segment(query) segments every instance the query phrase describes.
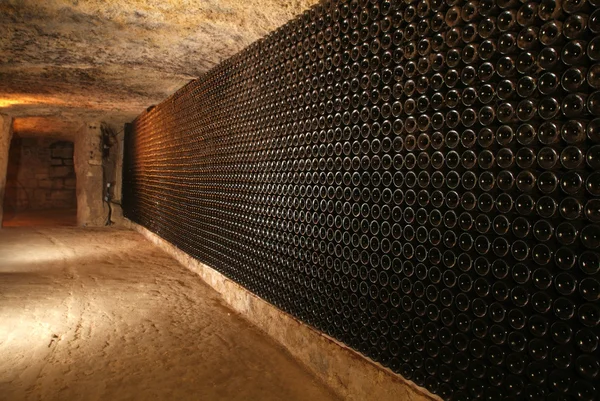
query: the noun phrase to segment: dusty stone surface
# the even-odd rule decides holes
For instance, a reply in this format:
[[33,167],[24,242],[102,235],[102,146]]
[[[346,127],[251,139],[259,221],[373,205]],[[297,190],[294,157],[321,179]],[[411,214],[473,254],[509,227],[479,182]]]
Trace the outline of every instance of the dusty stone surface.
[[51,138],[35,137],[21,137],[14,135],[10,146],[9,159],[4,207],[5,213],[18,212],[29,210],[64,209],[71,209],[76,208],[76,195],[75,191],[76,181],[75,172],[73,164],[73,142],[57,141]]
[[32,230],[11,228],[0,231],[0,372],[0,398],[13,401],[34,400],[54,401],[73,400],[192,400],[331,401],[339,400],[271,339],[227,307],[219,295],[197,277],[133,231],[112,229],[54,228]]
[[135,0],[131,1],[109,0],[5,0],[0,3],[0,52],[3,56],[0,62],[0,111],[17,116],[60,116],[62,120],[81,119],[85,121],[104,120],[105,116],[133,118],[149,106],[160,102],[188,82],[315,4],[319,0],[215,0],[199,1],[177,0]]
[[83,226],[104,226],[108,212],[103,201],[104,186],[102,153],[101,142],[101,123],[90,123],[83,126],[77,135],[74,143],[75,147],[74,154],[74,165],[77,178],[76,183],[77,209],[77,217],[78,225]]
[[210,267],[194,259],[173,245],[141,226],[124,219],[122,224],[139,232],[154,244],[171,255],[182,264],[197,274],[208,284],[223,296],[226,303],[282,345],[314,374],[324,382],[343,399],[349,401],[375,400],[380,401],[441,401],[441,398],[433,394],[376,363],[371,361],[344,345],[304,324],[293,317],[256,296]]

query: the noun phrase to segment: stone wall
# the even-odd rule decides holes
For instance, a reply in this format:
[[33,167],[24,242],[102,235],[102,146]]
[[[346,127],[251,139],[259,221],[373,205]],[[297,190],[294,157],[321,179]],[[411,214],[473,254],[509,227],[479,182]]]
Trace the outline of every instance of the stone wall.
[[74,156],[75,168],[78,177],[77,184],[77,200],[78,204],[77,213],[78,226],[102,226],[105,224],[108,210],[103,201],[103,191],[104,187],[102,149],[102,141],[101,124],[98,122],[91,122],[82,126],[75,139],[75,152]]
[[9,151],[9,147],[13,133],[13,118],[6,115],[0,114],[0,227],[4,214],[4,206],[2,201],[4,198],[6,182],[6,174],[8,162]]
[[15,136],[11,142],[4,207],[8,211],[14,211],[75,208],[77,204],[76,197],[76,179],[73,158],[74,144],[70,142],[47,138],[36,138]]

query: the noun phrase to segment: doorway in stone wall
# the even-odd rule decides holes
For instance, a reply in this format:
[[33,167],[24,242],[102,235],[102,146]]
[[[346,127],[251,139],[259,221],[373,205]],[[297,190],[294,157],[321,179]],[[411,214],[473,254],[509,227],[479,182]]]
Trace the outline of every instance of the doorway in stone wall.
[[4,201],[4,217],[2,225],[6,227],[31,226],[64,226],[77,225],[77,216],[76,178],[73,158],[74,150],[74,144],[70,141],[39,137],[22,137],[15,135],[11,142],[8,165],[6,187]]

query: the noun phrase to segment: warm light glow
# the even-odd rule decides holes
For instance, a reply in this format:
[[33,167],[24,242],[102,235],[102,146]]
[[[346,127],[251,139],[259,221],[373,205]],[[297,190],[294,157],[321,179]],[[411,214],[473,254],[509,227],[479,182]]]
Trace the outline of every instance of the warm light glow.
[[15,96],[11,97],[0,98],[0,109],[9,107],[13,106],[42,104],[45,105],[61,105],[65,103],[56,98],[28,96]]
[[27,104],[27,102],[23,99],[0,99],[0,108],[8,107],[11,106],[16,105]]

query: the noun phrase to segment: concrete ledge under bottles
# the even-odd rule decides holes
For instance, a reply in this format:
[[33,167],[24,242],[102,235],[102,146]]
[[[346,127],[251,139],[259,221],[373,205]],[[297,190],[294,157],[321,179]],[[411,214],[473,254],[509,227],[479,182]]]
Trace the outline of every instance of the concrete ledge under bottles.
[[124,218],[124,225],[142,234],[148,240],[169,254],[186,267],[197,274],[210,286],[219,292],[229,306],[274,339],[322,381],[345,400],[354,401],[376,400],[381,401],[426,401],[435,400],[442,401],[439,397],[409,381],[365,357],[341,343],[310,327],[253,294],[241,286],[210,267],[196,260],[173,245],[147,229]]

